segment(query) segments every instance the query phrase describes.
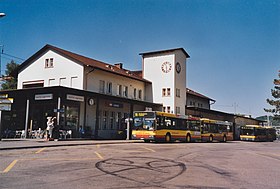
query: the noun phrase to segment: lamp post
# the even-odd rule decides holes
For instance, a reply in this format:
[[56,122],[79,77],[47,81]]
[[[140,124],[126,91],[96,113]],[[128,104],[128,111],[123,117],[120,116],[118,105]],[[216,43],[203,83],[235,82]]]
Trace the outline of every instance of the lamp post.
[[[2,64],[1,59],[1,55],[3,51],[3,45],[0,45],[1,48],[0,51],[1,49],[0,54],[0,77],[2,77],[2,71],[1,73],[2,65],[1,67]],[[7,16],[6,15],[5,13],[1,13],[0,11],[0,18]]]
[[6,14],[4,13],[0,13],[0,18],[6,16]]
[[[2,112],[0,109],[0,142],[2,139],[2,130],[1,126],[2,118]],[[1,57],[2,51],[1,49],[0,56],[0,78],[1,76]],[[4,13],[0,13],[0,18],[4,17],[5,16],[7,15]]]

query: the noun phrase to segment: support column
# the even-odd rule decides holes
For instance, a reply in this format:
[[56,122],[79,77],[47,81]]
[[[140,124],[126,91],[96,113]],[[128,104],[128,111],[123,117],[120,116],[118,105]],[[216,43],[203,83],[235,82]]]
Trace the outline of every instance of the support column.
[[29,110],[29,103],[30,105],[29,99],[27,99],[26,104],[26,110],[25,125],[25,133],[24,137],[26,140],[27,136],[28,128],[28,124]]
[[97,97],[96,100],[96,120],[94,132],[94,138],[97,139],[98,138],[98,134],[99,122],[99,97]]
[[57,111],[57,125],[60,125],[60,113],[61,109],[60,111],[61,107],[61,99],[62,98],[58,97]]
[[87,96],[85,96],[84,107],[84,116],[83,127],[84,131],[86,127],[86,121],[87,117],[86,113],[87,115]]

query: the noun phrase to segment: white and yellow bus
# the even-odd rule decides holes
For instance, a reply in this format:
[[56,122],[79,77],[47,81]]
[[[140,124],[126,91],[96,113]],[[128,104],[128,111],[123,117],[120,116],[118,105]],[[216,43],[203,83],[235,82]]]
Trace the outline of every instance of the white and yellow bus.
[[134,113],[133,118],[132,135],[132,139],[142,139],[146,142],[153,141],[162,141],[169,142],[177,140],[186,140],[186,118],[177,116],[178,115],[163,112],[151,111],[139,111],[135,112]]
[[231,122],[225,121],[212,120],[210,119],[202,118],[201,121],[201,140],[204,141],[209,142],[218,141],[225,142],[228,140],[233,140],[232,126],[233,126]]
[[[202,141],[211,141],[216,140],[223,141],[232,140],[232,135],[229,135],[229,127],[233,125],[228,122],[219,121],[199,118],[190,116],[181,116],[173,114],[163,112],[151,111],[138,111],[134,113],[133,117],[132,134],[132,139],[141,139],[146,142],[153,141],[160,141],[169,142],[179,140],[177,141],[191,142],[204,140]],[[217,132],[212,131],[217,129]]]
[[241,126],[240,129],[240,140],[243,141],[272,141],[276,140],[276,131],[274,128],[266,126],[252,125],[247,125],[245,126]]

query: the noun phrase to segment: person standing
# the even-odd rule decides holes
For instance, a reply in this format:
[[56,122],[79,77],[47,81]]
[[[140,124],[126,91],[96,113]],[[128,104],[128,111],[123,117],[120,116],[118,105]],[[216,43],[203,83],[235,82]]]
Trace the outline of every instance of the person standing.
[[47,124],[47,139],[50,138],[54,137],[52,136],[53,134],[54,124],[54,119],[55,121],[56,117],[47,117],[47,121],[48,119]]

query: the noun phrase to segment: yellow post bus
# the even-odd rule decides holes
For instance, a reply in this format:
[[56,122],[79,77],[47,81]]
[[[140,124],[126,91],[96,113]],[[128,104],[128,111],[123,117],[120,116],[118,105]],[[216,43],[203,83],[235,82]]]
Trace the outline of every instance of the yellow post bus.
[[163,112],[153,111],[138,111],[134,113],[133,118],[132,135],[132,139],[141,139],[146,142],[153,141],[160,141],[169,142],[178,140],[181,141],[185,141],[190,142],[194,140],[200,139],[200,120],[193,118],[191,122],[187,123],[187,116],[180,116],[173,114]]
[[269,141],[274,142],[272,141],[276,140],[276,131],[275,129],[271,127],[267,127],[256,125],[248,125],[244,126],[241,126],[240,129],[240,140],[243,141]]
[[232,126],[232,122],[213,120],[205,118],[202,118],[201,121],[201,140],[204,141],[209,142],[218,141],[225,142],[228,140],[233,140]]
[[146,142],[153,141],[160,141],[169,142],[178,140],[179,141],[189,142],[200,141],[211,141],[216,140],[225,142],[228,140],[232,140],[233,136],[231,130],[232,132],[232,124],[231,122],[212,120],[203,118],[199,118],[190,116],[178,115],[163,112],[153,111],[136,111],[133,115],[132,135],[132,139],[141,139]]

